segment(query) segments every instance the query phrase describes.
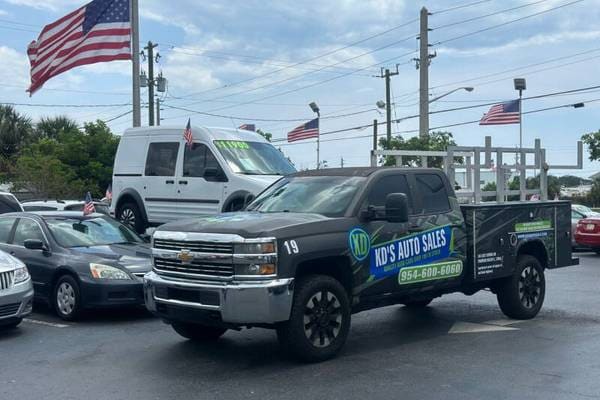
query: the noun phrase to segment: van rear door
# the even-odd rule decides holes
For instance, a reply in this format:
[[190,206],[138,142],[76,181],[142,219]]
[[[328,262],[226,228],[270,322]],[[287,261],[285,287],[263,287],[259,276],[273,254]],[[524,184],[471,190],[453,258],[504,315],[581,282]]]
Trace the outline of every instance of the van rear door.
[[178,218],[185,218],[203,215],[211,215],[219,213],[222,207],[222,201],[224,189],[227,178],[223,170],[211,150],[206,144],[199,142],[194,142],[191,147],[186,144],[181,144],[184,146],[183,153],[183,161],[180,168],[177,181],[178,189]]
[[177,215],[177,197],[176,170],[178,156],[180,149],[180,142],[166,139],[153,138],[153,141],[149,144],[144,174],[144,188],[143,193],[146,210],[149,223],[163,223],[176,219]]

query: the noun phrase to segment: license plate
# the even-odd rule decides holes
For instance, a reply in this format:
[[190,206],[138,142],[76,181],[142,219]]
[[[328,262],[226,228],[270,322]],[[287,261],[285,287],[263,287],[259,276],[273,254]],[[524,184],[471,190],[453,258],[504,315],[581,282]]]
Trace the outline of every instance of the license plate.
[[595,229],[595,224],[587,224],[586,226],[586,230],[590,231],[594,231]]

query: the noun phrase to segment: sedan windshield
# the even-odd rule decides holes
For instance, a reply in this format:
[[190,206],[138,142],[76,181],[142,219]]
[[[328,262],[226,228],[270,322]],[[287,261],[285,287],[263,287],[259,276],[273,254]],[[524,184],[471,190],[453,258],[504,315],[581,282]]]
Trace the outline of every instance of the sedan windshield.
[[287,175],[296,172],[291,163],[285,158],[283,154],[268,143],[240,141],[222,140],[216,140],[214,143],[234,173],[250,175]]
[[314,176],[312,177],[303,177],[283,178],[265,191],[253,202],[248,206],[247,210],[269,213],[278,212],[315,213],[330,217],[336,217],[343,216],[365,178],[355,177]]
[[66,248],[118,244],[132,244],[144,242],[133,231],[124,225],[108,217],[100,217],[85,219],[63,217],[45,218],[50,231],[56,240],[61,246]]

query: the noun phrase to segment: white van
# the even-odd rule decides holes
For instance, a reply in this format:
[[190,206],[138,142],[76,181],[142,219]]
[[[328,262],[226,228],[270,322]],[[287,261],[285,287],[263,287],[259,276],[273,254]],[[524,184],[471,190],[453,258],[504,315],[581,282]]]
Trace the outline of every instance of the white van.
[[294,166],[280,152],[256,132],[232,129],[192,127],[194,142],[191,148],[183,137],[183,127],[159,127],[129,128],[123,135],[117,151],[113,173],[113,198],[111,210],[118,219],[130,225],[141,233],[149,226],[155,226],[169,221],[241,209],[250,198],[256,195],[282,176],[295,172]]

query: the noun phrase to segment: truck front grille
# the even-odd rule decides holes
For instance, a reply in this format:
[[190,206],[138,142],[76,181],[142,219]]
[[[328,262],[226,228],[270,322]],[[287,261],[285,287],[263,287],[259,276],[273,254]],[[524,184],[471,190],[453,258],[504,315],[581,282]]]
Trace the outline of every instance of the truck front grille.
[[13,303],[9,304],[0,306],[0,317],[5,317],[15,315],[18,311],[20,307],[20,303]]
[[0,290],[5,290],[11,288],[13,285],[13,271],[9,271],[7,272],[0,272]]
[[154,248],[164,250],[173,250],[175,251],[188,250],[192,252],[212,253],[223,254],[233,254],[233,244],[229,243],[222,243],[202,241],[178,241],[162,239],[155,239],[153,243]]
[[222,278],[224,279],[232,277],[234,273],[234,268],[232,263],[222,263],[199,261],[194,260],[184,264],[181,260],[156,257],[154,257],[154,268],[156,272],[162,275],[167,275],[184,278],[201,279],[208,277]]

